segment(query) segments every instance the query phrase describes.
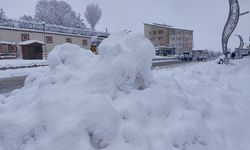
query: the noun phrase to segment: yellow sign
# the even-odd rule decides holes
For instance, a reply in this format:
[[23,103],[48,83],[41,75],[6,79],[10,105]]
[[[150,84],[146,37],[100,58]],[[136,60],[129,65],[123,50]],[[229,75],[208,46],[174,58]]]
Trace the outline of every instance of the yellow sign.
[[98,52],[97,51],[97,49],[96,45],[91,45],[90,50],[94,53]]

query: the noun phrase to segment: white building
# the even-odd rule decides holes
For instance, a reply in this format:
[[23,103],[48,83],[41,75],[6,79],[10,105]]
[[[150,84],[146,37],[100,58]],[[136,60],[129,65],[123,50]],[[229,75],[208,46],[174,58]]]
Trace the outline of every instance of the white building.
[[[8,20],[2,20],[0,23],[0,54],[12,53],[16,53],[25,59],[41,59],[50,51],[57,45],[65,43],[69,43],[76,44],[86,49],[90,49],[91,41],[91,37],[97,36],[99,44],[104,38],[108,37],[109,34],[105,32],[94,32],[87,29],[73,28],[69,28],[60,26],[48,25],[36,23],[22,21]],[[29,42],[23,42],[27,40]]]

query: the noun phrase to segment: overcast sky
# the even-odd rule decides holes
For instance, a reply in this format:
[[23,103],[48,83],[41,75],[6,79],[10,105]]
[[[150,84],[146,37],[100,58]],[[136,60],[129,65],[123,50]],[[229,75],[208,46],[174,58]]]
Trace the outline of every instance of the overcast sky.
[[[161,23],[165,23],[179,28],[194,29],[194,41],[195,49],[200,49],[221,50],[221,34],[226,21],[229,10],[228,5],[228,0],[65,0],[70,4],[75,11],[83,16],[86,5],[92,3],[98,3],[103,12],[103,17],[97,27],[98,30],[102,30],[104,31],[107,26],[109,32],[117,32],[125,29],[129,29],[135,32],[143,33],[143,22],[152,23],[152,22]],[[34,10],[37,0],[0,0],[0,7],[2,7],[6,13],[6,16],[10,18],[18,18],[25,14],[34,15]],[[249,44],[250,26],[250,14],[241,17],[239,24],[236,30],[233,34],[242,34],[246,44]],[[241,8],[241,12],[250,10],[250,0],[239,0]],[[229,42],[229,47],[233,49],[239,45],[239,41],[237,37],[233,36]]]

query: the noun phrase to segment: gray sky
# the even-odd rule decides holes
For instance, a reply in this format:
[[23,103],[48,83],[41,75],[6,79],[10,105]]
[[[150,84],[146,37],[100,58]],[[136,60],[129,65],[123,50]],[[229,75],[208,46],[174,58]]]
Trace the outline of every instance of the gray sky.
[[[221,51],[221,34],[226,21],[229,10],[228,5],[228,0],[65,0],[72,6],[75,11],[83,16],[86,5],[92,3],[98,3],[103,11],[103,17],[97,27],[98,30],[102,30],[104,31],[107,26],[109,32],[114,32],[129,29],[135,32],[143,33],[143,22],[151,23],[154,22],[161,23],[165,23],[179,28],[194,29],[194,39],[195,49],[202,49],[207,48],[213,50]],[[2,7],[6,13],[6,16],[10,18],[18,18],[25,14],[34,15],[34,8],[37,0],[0,0],[0,7]],[[236,30],[233,34],[242,34],[246,44],[249,44],[250,28],[250,14],[241,17],[239,24]],[[250,0],[239,0],[241,7],[241,12],[250,10]],[[229,42],[229,47],[233,49],[239,45],[239,41],[237,37],[232,36]]]

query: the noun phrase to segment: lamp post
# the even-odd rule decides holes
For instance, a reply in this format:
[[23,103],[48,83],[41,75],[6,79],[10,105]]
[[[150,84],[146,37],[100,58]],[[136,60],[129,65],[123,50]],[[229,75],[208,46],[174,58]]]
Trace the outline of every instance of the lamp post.
[[44,41],[44,50],[43,55],[47,61],[47,47],[46,42],[47,44],[46,39],[46,33],[45,35],[46,26],[45,22],[42,22],[43,29]]

